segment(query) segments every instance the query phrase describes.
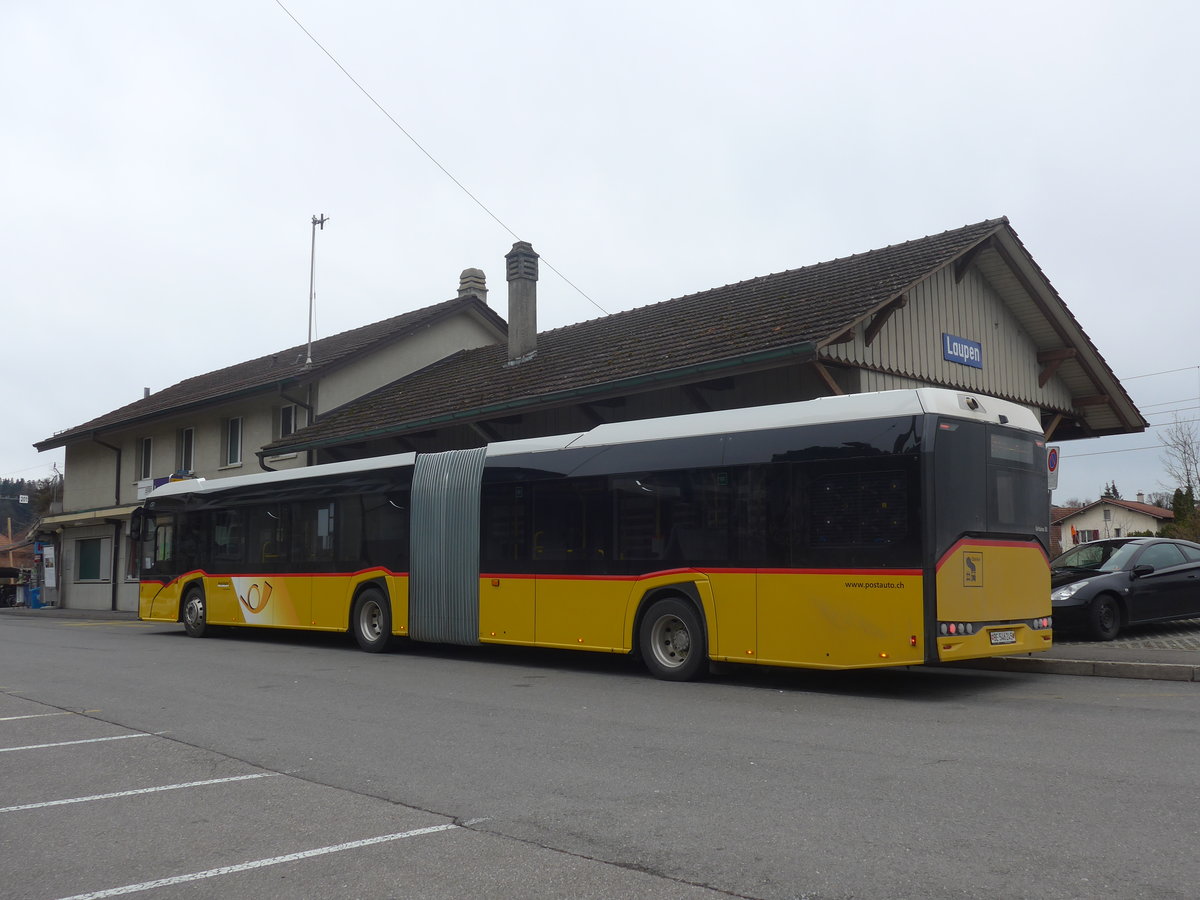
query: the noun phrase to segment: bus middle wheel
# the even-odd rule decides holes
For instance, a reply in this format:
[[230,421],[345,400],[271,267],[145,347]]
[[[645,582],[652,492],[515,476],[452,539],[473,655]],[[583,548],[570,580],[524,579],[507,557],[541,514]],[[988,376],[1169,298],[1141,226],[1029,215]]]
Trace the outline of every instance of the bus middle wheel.
[[391,640],[391,615],[390,604],[382,592],[374,588],[369,588],[361,593],[355,603],[352,618],[352,628],[356,640],[360,648],[368,652],[382,652]]
[[707,644],[703,625],[691,604],[676,598],[666,598],[653,603],[643,617],[639,631],[639,645],[644,663],[652,675],[663,680],[682,681],[695,679],[704,671],[707,664]]

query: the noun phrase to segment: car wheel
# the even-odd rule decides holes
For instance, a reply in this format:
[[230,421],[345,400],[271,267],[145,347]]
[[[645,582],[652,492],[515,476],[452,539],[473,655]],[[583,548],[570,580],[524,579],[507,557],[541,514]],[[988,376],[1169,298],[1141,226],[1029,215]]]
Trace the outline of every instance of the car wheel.
[[660,679],[676,681],[692,680],[700,675],[707,663],[706,636],[700,620],[691,604],[676,598],[667,598],[656,602],[647,610],[639,629],[639,645],[644,663],[652,675]]
[[1110,595],[1105,594],[1097,597],[1090,603],[1088,618],[1088,628],[1090,636],[1094,639],[1100,641],[1111,641],[1118,635],[1121,625],[1121,613],[1117,601]]
[[204,593],[202,588],[198,586],[193,586],[185,593],[182,619],[186,634],[192,637],[203,637],[207,631],[206,606]]
[[390,604],[382,592],[374,588],[369,588],[361,593],[355,603],[352,618],[352,629],[356,640],[360,648],[368,652],[382,652],[391,640],[391,615]]

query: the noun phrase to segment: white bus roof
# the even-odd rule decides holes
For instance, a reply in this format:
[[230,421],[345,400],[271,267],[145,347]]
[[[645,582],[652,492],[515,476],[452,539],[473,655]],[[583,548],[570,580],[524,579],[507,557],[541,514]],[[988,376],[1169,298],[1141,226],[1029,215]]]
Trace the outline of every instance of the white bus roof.
[[821,424],[925,414],[945,415],[996,423],[1040,434],[1042,430],[1037,416],[1029,409],[1018,404],[979,394],[935,388],[921,388],[845,395],[788,403],[603,424],[583,433],[488,444],[488,457],[558,449],[600,447],[645,441],[764,430],[813,424]]

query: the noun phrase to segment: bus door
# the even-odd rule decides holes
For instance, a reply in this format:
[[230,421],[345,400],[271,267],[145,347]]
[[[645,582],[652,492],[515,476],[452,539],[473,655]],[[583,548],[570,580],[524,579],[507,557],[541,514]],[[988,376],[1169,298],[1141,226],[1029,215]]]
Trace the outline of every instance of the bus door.
[[602,475],[546,481],[533,485],[533,511],[532,558],[535,571],[535,639],[538,645],[607,650],[622,648],[629,587],[628,580],[611,577],[613,514],[607,478]]
[[488,642],[532,644],[534,640],[534,600],[535,584],[530,555],[530,521],[529,510],[532,488],[526,481],[508,480],[483,485],[481,492],[481,516],[479,614],[480,641]]

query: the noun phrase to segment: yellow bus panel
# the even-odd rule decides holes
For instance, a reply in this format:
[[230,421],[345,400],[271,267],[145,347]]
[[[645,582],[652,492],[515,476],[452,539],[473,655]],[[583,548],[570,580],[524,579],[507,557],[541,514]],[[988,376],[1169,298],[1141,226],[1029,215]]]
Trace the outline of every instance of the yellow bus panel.
[[825,668],[850,668],[921,664],[924,660],[923,577],[912,572],[762,572],[758,575],[758,610],[760,623],[771,623],[759,629],[759,663],[774,665]]

